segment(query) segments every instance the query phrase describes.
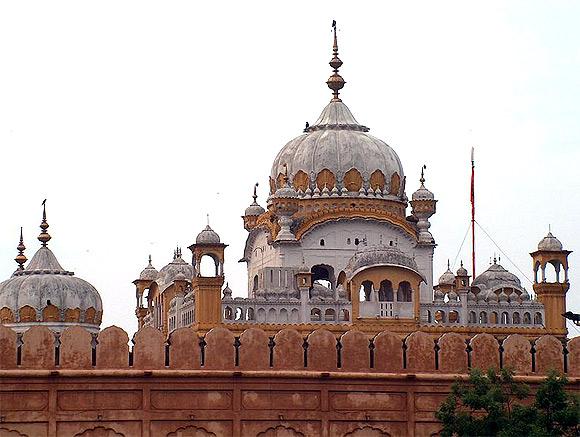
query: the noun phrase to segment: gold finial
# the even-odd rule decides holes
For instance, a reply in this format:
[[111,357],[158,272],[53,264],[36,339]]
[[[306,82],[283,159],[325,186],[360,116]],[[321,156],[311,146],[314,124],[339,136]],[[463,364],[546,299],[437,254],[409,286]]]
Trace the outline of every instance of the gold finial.
[[253,195],[253,202],[256,203],[257,203],[257,188],[259,185],[259,184],[257,181],[254,186]]
[[42,221],[40,226],[41,230],[41,234],[39,235],[38,240],[41,241],[43,247],[46,247],[49,240],[50,241],[51,240],[51,236],[47,232],[47,228],[48,230],[49,226],[46,219],[46,199],[42,202],[43,210],[43,216]]
[[21,226],[20,233],[20,240],[18,246],[17,245],[18,254],[15,258],[15,260],[18,265],[18,270],[24,270],[24,264],[27,260],[27,258],[24,254],[24,251],[26,248],[23,242],[23,229]]
[[344,87],[345,83],[344,79],[338,74],[338,70],[342,65],[343,63],[338,56],[338,48],[337,39],[336,22],[337,21],[333,20],[332,25],[334,35],[333,52],[333,57],[329,63],[329,64],[333,69],[333,73],[327,81],[327,85],[333,92],[333,97],[331,101],[336,102],[341,102],[341,99],[339,97],[339,91]]

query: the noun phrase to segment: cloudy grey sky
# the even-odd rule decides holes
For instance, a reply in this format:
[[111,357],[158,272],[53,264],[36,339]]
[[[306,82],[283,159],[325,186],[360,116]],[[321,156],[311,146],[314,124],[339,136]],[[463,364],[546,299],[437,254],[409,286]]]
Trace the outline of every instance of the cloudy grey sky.
[[[245,266],[238,263],[246,236],[240,216],[251,200],[252,184],[260,181],[259,200],[264,206],[271,163],[279,149],[302,131],[305,121],[313,122],[331,96],[324,82],[330,74],[331,19],[337,19],[343,78],[348,82],[341,96],[358,120],[397,151],[405,168],[408,196],[417,186],[421,165],[427,164],[427,185],[440,201],[431,229],[438,243],[435,260],[436,277],[445,270],[446,260],[454,261],[469,222],[469,155],[472,144],[476,147],[478,220],[516,265],[531,279],[531,253],[550,225],[567,249],[579,250],[580,183],[576,168],[580,157],[580,3],[571,1],[441,2],[244,2],[59,1],[55,2],[2,2],[0,8],[0,146],[1,150],[0,279],[12,274],[19,227],[23,225],[29,259],[37,248],[42,199],[47,198],[51,245],[62,265],[98,287],[105,309],[103,326],[115,324],[134,332],[134,281],[151,253],[158,269],[170,261],[176,244],[188,249],[210,213],[211,224],[227,244],[226,275],[235,295],[246,295]],[[580,313],[580,257],[571,254],[571,287],[568,308]],[[479,231],[477,258],[481,272],[497,250]],[[530,291],[531,283],[502,255],[502,264],[517,274]],[[458,258],[468,260],[470,248],[466,241]]]

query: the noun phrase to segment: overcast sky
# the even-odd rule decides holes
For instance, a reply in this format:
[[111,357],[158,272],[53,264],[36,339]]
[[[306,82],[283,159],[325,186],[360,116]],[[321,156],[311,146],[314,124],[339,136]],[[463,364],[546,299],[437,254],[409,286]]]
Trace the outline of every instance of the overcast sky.
[[[341,74],[347,82],[341,96],[358,120],[397,151],[405,169],[408,197],[418,186],[420,167],[427,164],[426,183],[439,201],[431,230],[436,240],[435,279],[445,270],[448,257],[454,262],[469,223],[469,157],[471,145],[476,147],[478,221],[528,278],[532,278],[530,253],[551,226],[567,249],[580,251],[578,220],[580,213],[578,164],[580,156],[580,3],[571,1],[451,2],[224,2],[76,1],[0,3],[0,206],[0,279],[13,273],[19,227],[23,226],[29,259],[37,248],[42,199],[47,198],[52,248],[62,265],[93,284],[101,293],[104,306],[103,328],[114,323],[133,333],[136,327],[134,281],[146,264],[149,252],[158,270],[170,261],[178,243],[189,260],[188,246],[203,227],[209,212],[211,224],[227,245],[225,272],[235,295],[246,296],[245,265],[239,264],[246,235],[240,215],[251,200],[252,185],[259,181],[259,201],[264,207],[271,162],[285,143],[301,133],[306,121],[313,123],[332,95],[325,84],[330,72],[332,18],[338,21]],[[580,313],[580,259],[575,251],[570,258],[571,287],[567,308]],[[498,250],[479,230],[477,258],[480,273]],[[502,255],[502,264],[520,277],[529,291],[532,284]],[[470,260],[468,239],[456,259]]]

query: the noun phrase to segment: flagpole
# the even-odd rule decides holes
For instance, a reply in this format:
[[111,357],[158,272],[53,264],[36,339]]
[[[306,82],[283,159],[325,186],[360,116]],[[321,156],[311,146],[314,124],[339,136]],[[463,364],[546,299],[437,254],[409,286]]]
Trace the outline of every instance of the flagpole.
[[476,274],[475,249],[475,200],[474,183],[475,185],[474,172],[475,167],[474,160],[474,149],[472,146],[471,153],[471,196],[470,194],[471,202],[471,217],[472,239],[472,277],[475,278]]

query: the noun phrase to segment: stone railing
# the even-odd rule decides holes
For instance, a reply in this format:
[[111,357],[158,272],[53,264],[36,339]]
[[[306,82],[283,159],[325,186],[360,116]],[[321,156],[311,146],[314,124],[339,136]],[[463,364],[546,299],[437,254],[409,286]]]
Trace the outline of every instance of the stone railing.
[[131,348],[127,333],[114,325],[101,331],[95,336],[79,326],[67,328],[58,336],[44,326],[33,327],[20,336],[12,330],[0,325],[0,369],[42,369],[46,370],[75,369],[202,370],[257,371],[279,370],[292,371],[389,373],[436,373],[459,374],[466,373],[470,367],[489,368],[511,367],[520,375],[544,375],[552,368],[573,377],[580,377],[580,337],[571,339],[565,345],[555,337],[546,335],[531,340],[519,334],[511,334],[500,342],[490,334],[482,333],[470,338],[457,333],[446,333],[438,338],[417,330],[404,339],[386,330],[371,338],[360,331],[350,330],[338,337],[324,329],[315,330],[305,337],[294,329],[283,329],[270,338],[263,330],[256,328],[247,329],[238,338],[226,328],[216,327],[202,337],[191,328],[182,328],[174,331],[167,340],[159,330],[149,327],[143,328],[134,335]]

